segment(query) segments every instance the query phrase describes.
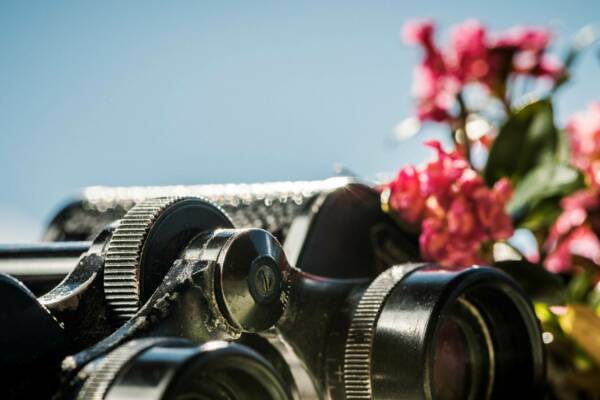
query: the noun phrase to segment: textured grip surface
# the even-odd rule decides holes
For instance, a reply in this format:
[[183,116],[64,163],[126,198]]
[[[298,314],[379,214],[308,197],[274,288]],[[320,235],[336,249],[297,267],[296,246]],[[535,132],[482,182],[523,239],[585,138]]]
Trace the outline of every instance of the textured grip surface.
[[93,238],[104,226],[120,218],[135,204],[146,199],[160,197],[178,197],[187,196],[204,198],[220,206],[229,216],[237,228],[262,228],[276,235],[280,241],[284,239],[293,219],[306,209],[313,199],[320,194],[327,193],[351,182],[349,178],[341,177],[318,181],[277,182],[250,184],[234,184],[145,187],[91,187],[84,190],[82,199],[65,208],[54,218],[43,238],[48,241],[69,240],[81,240]]
[[392,267],[381,274],[374,280],[363,294],[353,315],[347,337],[345,348],[343,372],[346,398],[350,400],[372,400],[371,370],[372,358],[372,346],[377,322],[386,300],[396,285],[410,272],[423,265],[421,264],[405,264]]
[[104,292],[107,303],[117,320],[122,323],[131,318],[138,310],[140,306],[140,289],[139,285],[140,263],[145,238],[154,222],[161,212],[182,198],[169,197],[145,200],[129,210],[116,229],[108,243],[104,271]]
[[184,340],[180,339],[162,338],[149,338],[131,341],[119,347],[115,350],[103,357],[98,363],[94,370],[84,383],[77,396],[77,400],[104,400],[105,397],[111,385],[123,367],[134,357],[153,346],[158,345],[182,345],[188,343]]

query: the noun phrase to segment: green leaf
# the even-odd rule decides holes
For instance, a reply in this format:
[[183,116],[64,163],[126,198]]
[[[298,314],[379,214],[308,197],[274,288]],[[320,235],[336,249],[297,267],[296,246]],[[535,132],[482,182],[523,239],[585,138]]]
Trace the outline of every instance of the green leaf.
[[534,302],[540,302],[552,305],[564,303],[566,296],[565,285],[560,277],[549,272],[542,265],[531,263],[525,260],[510,260],[497,262],[493,265],[505,272],[518,282]]
[[522,215],[513,214],[513,219],[517,227],[527,229],[533,232],[544,232],[548,231],[557,218],[561,214],[562,210],[560,206],[561,197],[550,197],[540,201],[536,204],[523,211]]
[[567,292],[569,301],[576,302],[584,302],[587,298],[594,285],[594,278],[595,274],[587,271],[575,275],[570,281],[567,288]]
[[568,165],[553,161],[549,161],[541,164],[529,171],[517,185],[512,198],[508,205],[508,212],[515,217],[525,214],[543,200],[553,197],[561,197],[584,187],[584,181],[580,172]]
[[592,290],[587,299],[588,300],[588,304],[592,307],[599,313],[600,313],[600,290]]
[[500,129],[499,133],[492,146],[484,172],[485,180],[490,186],[502,177],[509,177],[513,183],[518,183],[528,171],[544,161],[555,160],[559,137],[559,133],[554,124],[554,119],[552,105],[548,98],[531,103],[515,113]]
[[569,142],[567,134],[564,130],[560,130],[558,134],[558,140],[556,152],[556,160],[561,163],[565,164],[569,164],[571,156]]

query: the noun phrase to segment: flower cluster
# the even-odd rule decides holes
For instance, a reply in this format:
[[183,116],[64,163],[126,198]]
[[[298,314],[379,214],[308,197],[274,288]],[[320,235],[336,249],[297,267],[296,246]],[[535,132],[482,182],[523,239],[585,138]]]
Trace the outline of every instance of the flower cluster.
[[584,189],[562,199],[561,204],[563,211],[552,227],[545,245],[548,251],[544,264],[549,271],[557,273],[572,271],[574,258],[579,257],[600,266],[600,242],[594,230],[600,228],[600,194],[594,189]]
[[426,260],[437,262],[444,267],[456,267],[467,266],[491,261],[484,251],[487,245],[495,241],[509,238],[513,233],[512,221],[505,211],[505,206],[512,193],[511,184],[505,179],[500,180],[491,189],[487,187],[480,176],[457,151],[445,152],[438,141],[427,142],[436,151],[436,158],[424,167],[419,169],[412,166],[405,167],[399,171],[397,178],[385,186],[388,206],[404,223],[421,230],[419,240],[421,256]]
[[571,164],[582,171],[587,178],[590,188],[575,193],[562,199],[561,206],[563,211],[552,227],[545,245],[548,255],[544,263],[547,269],[553,272],[568,272],[573,270],[575,258],[584,259],[600,266],[600,241],[595,231],[600,229],[600,101],[591,104],[587,110],[575,114],[568,122],[566,128],[571,150]]
[[525,74],[559,80],[565,72],[562,63],[557,59],[546,53],[551,37],[549,30],[533,27],[517,27],[500,34],[491,34],[476,20],[468,20],[455,27],[451,34],[450,46],[444,50],[435,45],[434,38],[434,26],[432,21],[410,21],[403,28],[403,38],[406,43],[421,46],[424,51],[424,59],[415,69],[413,91],[418,100],[418,116],[421,120],[446,121],[452,119],[452,109],[458,94],[467,83],[474,82],[480,83],[489,90],[491,94],[500,97],[504,96],[506,80],[510,74]]
[[571,161],[573,165],[583,171],[593,186],[600,187],[600,102],[591,103],[587,110],[575,114],[568,122],[566,128],[570,143],[571,151]]
[[[400,170],[395,180],[382,187],[382,207],[406,230],[419,233],[420,258],[451,268],[487,263],[504,270],[520,281],[536,303],[535,311],[540,319],[548,352],[547,363],[553,374],[549,375],[549,395],[556,399],[600,398],[600,388],[595,384],[600,372],[600,343],[587,339],[600,335],[600,102],[591,104],[588,109],[574,115],[563,129],[555,124],[553,98],[557,89],[569,80],[572,66],[583,50],[600,38],[588,26],[576,34],[562,62],[550,54],[551,31],[536,27],[515,27],[500,33],[493,33],[475,20],[468,20],[456,26],[450,33],[447,45],[440,46],[435,39],[435,26],[430,20],[409,22],[403,28],[403,39],[408,44],[418,46],[424,55],[414,70],[413,92],[418,101],[417,114],[399,125],[396,137],[400,139],[415,134],[423,120],[441,122],[454,146],[451,152],[444,151],[438,141],[428,143],[436,152],[436,158],[422,167],[408,166]],[[511,254],[492,251],[495,243],[511,238]],[[505,209],[513,191],[516,193],[510,208],[515,211],[513,222]],[[570,159],[565,158],[563,142],[570,146]],[[561,273],[561,279],[552,279],[552,273]],[[546,267],[544,271],[530,264]],[[520,234],[512,237],[516,227]],[[496,182],[491,188],[485,183]]]

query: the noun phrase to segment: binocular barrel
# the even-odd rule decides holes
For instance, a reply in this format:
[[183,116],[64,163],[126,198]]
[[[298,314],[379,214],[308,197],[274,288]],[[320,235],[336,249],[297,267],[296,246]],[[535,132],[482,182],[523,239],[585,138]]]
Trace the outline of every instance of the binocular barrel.
[[[0,247],[0,297],[4,298],[0,353],[12,355],[0,363],[5,368],[12,366],[14,378],[6,398],[53,396],[57,399],[429,399],[501,399],[515,397],[539,398],[543,393],[545,370],[540,328],[527,295],[509,276],[493,268],[472,266],[451,270],[419,261],[414,235],[405,232],[381,210],[375,189],[342,178],[319,182],[148,188],[93,188],[58,213],[46,233],[46,243]],[[45,331],[57,346],[38,346],[28,333]],[[31,371],[45,380],[39,388],[27,386]],[[19,359],[16,344],[32,343],[27,357]],[[27,325],[11,323],[26,309]]]
[[82,254],[89,250],[92,242],[73,242],[57,242],[26,244],[0,245],[0,272],[14,276],[26,284],[31,291],[37,294],[44,294],[55,286],[69,273],[73,270]]
[[128,399],[179,399],[183,400],[190,399],[223,400],[246,399],[285,400],[291,398],[290,391],[278,377],[277,373],[265,359],[247,346],[220,341],[212,341],[199,346],[190,341],[170,338],[153,338],[133,341],[103,357],[77,393],[76,400],[101,399],[111,400]]

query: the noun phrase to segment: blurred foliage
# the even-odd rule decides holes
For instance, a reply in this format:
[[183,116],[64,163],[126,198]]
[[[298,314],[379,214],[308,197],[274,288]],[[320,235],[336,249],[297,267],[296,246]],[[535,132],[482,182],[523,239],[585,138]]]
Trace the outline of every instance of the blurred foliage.
[[[553,101],[558,89],[565,87],[582,52],[598,40],[600,30],[589,25],[577,33],[560,61],[546,54],[552,33],[540,27],[521,27],[498,34],[496,40],[487,40],[488,29],[476,21],[468,20],[456,26],[449,48],[438,47],[433,38],[434,26],[430,21],[414,22],[406,26],[403,34],[407,43],[421,46],[425,55],[415,74],[415,85],[422,89],[417,96],[417,120],[440,122],[451,128],[451,138],[456,149],[483,178],[489,188],[502,179],[509,179],[512,185],[512,197],[506,208],[515,228],[528,229],[537,243],[528,243],[529,254],[523,254],[509,242],[503,243],[514,250],[517,260],[495,260],[495,265],[518,281],[535,303],[535,312],[540,320],[548,355],[549,398],[563,400],[600,399],[600,242],[600,208],[600,115],[585,116],[569,132],[556,125]],[[469,86],[475,84],[484,89],[489,101],[478,101],[475,107],[468,102]],[[577,246],[596,246],[598,251],[572,251],[572,243],[582,238]],[[588,210],[585,196],[571,196],[577,192],[592,196],[598,203]],[[482,131],[470,136],[468,122],[475,120]],[[541,79],[551,83],[542,93],[536,90]],[[565,209],[565,197],[576,203],[574,211]],[[474,151],[484,149],[483,161],[480,154],[475,164],[472,159]],[[415,124],[405,124],[411,135],[418,129]],[[557,262],[552,268],[547,261],[549,255],[554,255]],[[498,107],[502,117],[483,120],[486,115],[498,115]],[[480,249],[491,249],[489,242]],[[585,150],[569,144],[576,143]],[[401,137],[409,135],[403,131]]]

